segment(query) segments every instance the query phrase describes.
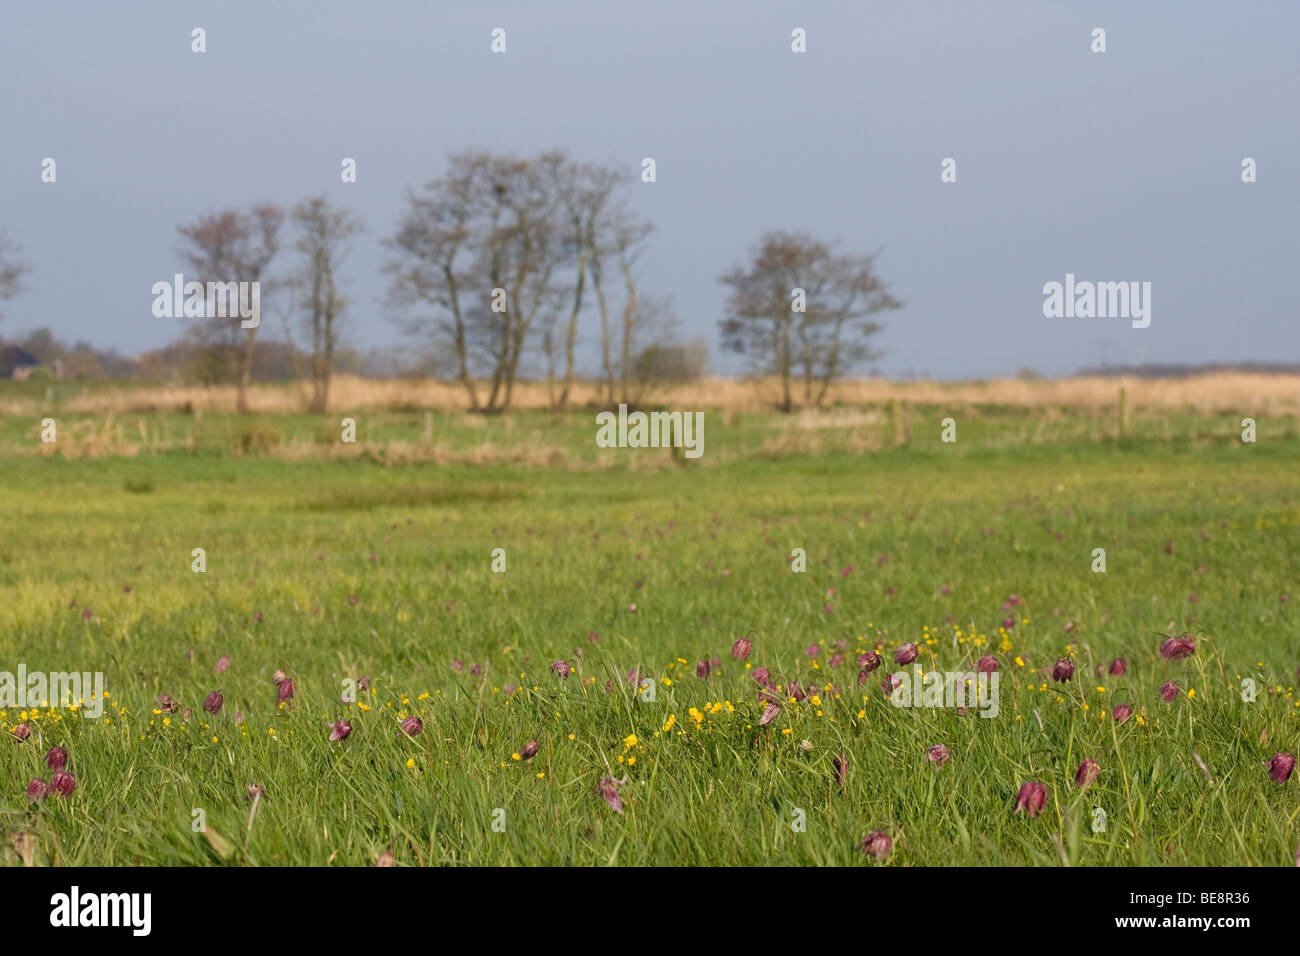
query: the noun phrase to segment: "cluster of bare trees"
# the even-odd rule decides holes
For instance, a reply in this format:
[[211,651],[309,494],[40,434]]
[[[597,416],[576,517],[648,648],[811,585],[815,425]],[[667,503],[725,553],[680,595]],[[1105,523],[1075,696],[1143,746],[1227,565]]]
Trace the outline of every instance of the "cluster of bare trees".
[[[524,159],[478,151],[453,154],[446,175],[411,193],[396,234],[386,242],[391,301],[406,310],[406,329],[445,357],[445,370],[463,385],[471,410],[496,413],[510,406],[513,388],[523,371],[540,372],[524,363],[530,347],[542,361],[553,408],[563,410],[573,398],[581,315],[593,298],[599,321],[600,377],[605,404],[633,399],[638,385],[635,360],[643,341],[666,334],[672,322],[666,300],[639,295],[635,265],[653,228],[630,211],[624,194],[629,178],[621,168],[574,161],[561,151]],[[611,299],[617,290],[622,299],[621,316],[611,315]]]
[[842,254],[808,234],[776,231],[764,234],[752,252],[750,262],[733,268],[721,279],[730,289],[726,316],[720,323],[723,347],[749,357],[756,370],[777,377],[781,390],[777,408],[789,412],[796,406],[796,392],[801,382],[804,405],[822,405],[831,384],[848,371],[877,357],[869,341],[882,327],[870,317],[880,312],[901,307],[875,271],[876,255]]
[[[595,343],[584,331],[583,317],[594,313],[598,324],[600,403],[641,402],[650,383],[697,377],[708,365],[704,343],[681,343],[669,299],[641,291],[637,268],[653,228],[630,209],[627,193],[634,181],[622,167],[575,161],[559,150],[527,158],[469,150],[451,155],[444,175],[409,193],[395,233],[383,241],[390,305],[435,372],[458,380],[473,412],[494,413],[510,408],[517,381],[545,377],[553,410],[565,410],[574,399],[580,341]],[[875,271],[876,256],[843,253],[805,233],[770,232],[762,236],[748,260],[721,277],[730,292],[720,328],[723,347],[747,357],[754,371],[778,379],[780,410],[823,403],[834,380],[876,356],[869,343],[881,327],[871,316],[900,306]],[[307,402],[312,411],[325,411],[343,327],[351,305],[340,274],[362,222],[321,194],[287,209],[268,203],[216,211],[179,227],[188,281],[260,283],[262,302],[275,302],[292,340],[310,343]],[[185,333],[198,350],[223,367],[204,370],[204,381],[237,380],[239,410],[247,411],[247,394],[257,360],[258,326],[243,327],[237,319],[194,323]],[[0,300],[16,293],[24,269],[13,245],[0,233]]]
[[[303,333],[311,339],[310,408],[314,411],[325,411],[336,346],[348,301],[340,286],[339,270],[351,249],[351,239],[363,228],[359,220],[321,195],[303,200],[288,212],[272,203],[257,203],[247,210],[228,209],[207,215],[178,229],[183,239],[182,253],[192,272],[187,278],[200,282],[261,282],[264,298],[278,292],[284,293],[284,313],[292,333]],[[238,409],[245,413],[259,326],[244,328],[236,321],[196,324],[189,333],[214,348],[211,353],[219,359],[243,346],[238,373]],[[287,217],[292,233],[288,240],[295,261],[274,275],[269,269],[279,257]]]

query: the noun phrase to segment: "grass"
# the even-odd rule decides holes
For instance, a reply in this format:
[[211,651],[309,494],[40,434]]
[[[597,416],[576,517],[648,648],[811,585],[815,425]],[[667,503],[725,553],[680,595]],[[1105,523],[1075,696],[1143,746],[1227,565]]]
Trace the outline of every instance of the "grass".
[[[1242,446],[1232,416],[1138,416],[1132,437],[1118,441],[1109,419],[993,410],[961,423],[957,445],[939,443],[940,407],[916,409],[910,446],[892,447],[893,425],[878,407],[824,429],[758,414],[708,415],[705,458],[681,467],[656,451],[595,454],[591,415],[521,414],[483,423],[440,412],[437,442],[468,452],[487,441],[506,449],[548,440],[565,451],[567,467],[540,467],[523,460],[428,462],[276,453],[292,441],[328,449],[318,421],[296,416],[204,416],[204,438],[76,457],[32,454],[33,421],[0,421],[0,670],[103,671],[110,705],[99,721],[67,708],[41,708],[28,741],[0,740],[0,855],[15,863],[14,834],[35,836],[34,862],[65,864],[371,864],[386,851],[400,864],[869,865],[856,845],[877,828],[894,837],[887,865],[1292,865],[1300,836],[1300,775],[1279,786],[1263,764],[1278,752],[1300,752],[1296,649],[1300,505],[1294,418],[1261,419],[1261,442]],[[1000,659],[1000,716],[892,707],[880,689],[896,645],[919,641],[926,669],[967,670],[986,652]],[[820,690],[763,728],[754,674],[729,653],[742,635],[754,641],[749,664]],[[51,745],[67,748],[75,793],[30,804],[23,793]],[[420,442],[422,412],[374,411],[363,443]],[[189,429],[190,415],[126,416],[125,435]],[[1047,803],[1037,819],[1012,810],[1026,780],[1047,784]],[[1193,657],[1168,663],[1156,652],[1163,638],[1186,631],[1198,640]],[[622,781],[620,815],[592,791],[606,773]],[[855,657],[877,648],[888,662],[859,687]],[[296,683],[291,707],[277,708],[272,673],[283,668]],[[1058,685],[1046,673],[1062,655],[1076,660],[1075,680]],[[1085,794],[1072,781],[1085,756],[1103,769]],[[360,705],[341,701],[345,679],[370,679]],[[654,702],[637,698],[632,669],[656,680]],[[327,740],[332,722],[347,719],[354,730],[343,743]],[[410,713],[424,721],[419,736],[403,737],[397,726]],[[1097,676],[1117,656],[1130,664],[1124,677]],[[721,671],[699,680],[695,662],[718,657]],[[953,758],[935,768],[926,749],[942,742]],[[0,710],[3,731],[23,721],[20,707]],[[268,443],[244,448],[239,434],[261,428]],[[225,704],[214,718],[201,705],[218,688]],[[794,547],[807,550],[806,574],[786,562]],[[847,755],[847,786],[837,785],[832,760]],[[1090,572],[1093,548],[1106,549],[1106,573]],[[206,549],[207,572],[191,572],[192,549]],[[160,692],[179,702],[176,714],[157,713]],[[1166,704],[1157,690],[1172,678],[1181,694]],[[512,758],[531,739],[541,746],[531,761]],[[1257,700],[1242,700],[1242,678],[1258,682]],[[1110,714],[1117,702],[1136,712],[1121,725]],[[505,549],[506,572],[491,571],[494,548]],[[566,680],[548,669],[558,659],[575,667]],[[248,784],[266,787],[252,816]],[[1093,832],[1094,807],[1105,811],[1106,830]],[[200,809],[212,840],[192,829]]]

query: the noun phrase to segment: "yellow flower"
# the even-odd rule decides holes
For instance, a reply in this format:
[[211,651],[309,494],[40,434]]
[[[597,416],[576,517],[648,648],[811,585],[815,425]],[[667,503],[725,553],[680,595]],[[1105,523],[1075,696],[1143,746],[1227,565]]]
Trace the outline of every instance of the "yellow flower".
[[406,764],[407,768],[412,769],[415,767],[415,762],[413,758],[408,758]]
[[637,745],[637,738],[634,732],[623,739],[623,743],[628,747],[631,747]]
[[676,722],[675,714],[670,714],[662,729],[666,732],[670,731]]

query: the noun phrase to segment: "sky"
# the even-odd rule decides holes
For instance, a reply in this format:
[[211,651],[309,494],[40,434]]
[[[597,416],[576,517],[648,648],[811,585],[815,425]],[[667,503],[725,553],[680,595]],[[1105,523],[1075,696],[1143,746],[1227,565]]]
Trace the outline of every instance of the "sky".
[[[1051,376],[1106,362],[1300,361],[1296,215],[1300,202],[1300,3],[857,2],[532,0],[525,2],[0,2],[0,224],[31,266],[24,294],[1,304],[0,336],[47,325],[58,335],[133,355],[177,338],[182,320],[153,317],[151,285],[183,270],[176,227],[210,211],[267,200],[288,204],[322,191],[365,221],[343,277],[355,304],[348,341],[361,347],[401,343],[381,268],[408,191],[440,175],[448,153],[472,147],[527,155],[558,146],[579,159],[626,165],[631,206],[656,225],[640,286],[672,298],[685,334],[707,338],[719,371],[742,370],[716,346],[727,294],[718,277],[743,259],[766,229],[804,230],[853,252],[879,252],[878,270],[905,308],[886,314],[876,369],[887,376],[990,377],[1029,367]],[[1151,325],[1135,329],[1126,318],[1045,318],[1043,286],[1075,280],[1151,282]],[[358,182],[340,182],[341,158],[357,158]],[[657,182],[640,182],[641,158],[656,159]],[[206,29],[207,53],[191,52],[192,28]],[[41,182],[43,158],[57,160],[57,182]],[[940,162],[955,159],[957,182],[940,182]],[[507,52],[491,52],[491,30],[505,29]],[[1257,182],[1242,183],[1243,158],[1255,159]],[[791,51],[793,29],[806,30],[806,53]],[[1106,30],[1106,53],[1092,52],[1094,28]],[[589,315],[583,338],[589,360],[594,326]]]

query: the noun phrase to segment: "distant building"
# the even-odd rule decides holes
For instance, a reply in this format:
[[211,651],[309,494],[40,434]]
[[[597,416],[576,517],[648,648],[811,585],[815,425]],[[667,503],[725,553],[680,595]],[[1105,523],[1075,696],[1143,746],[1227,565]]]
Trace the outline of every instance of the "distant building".
[[0,346],[0,378],[11,378],[17,380],[25,380],[30,374],[33,368],[39,366],[40,362],[32,355],[16,345]]

